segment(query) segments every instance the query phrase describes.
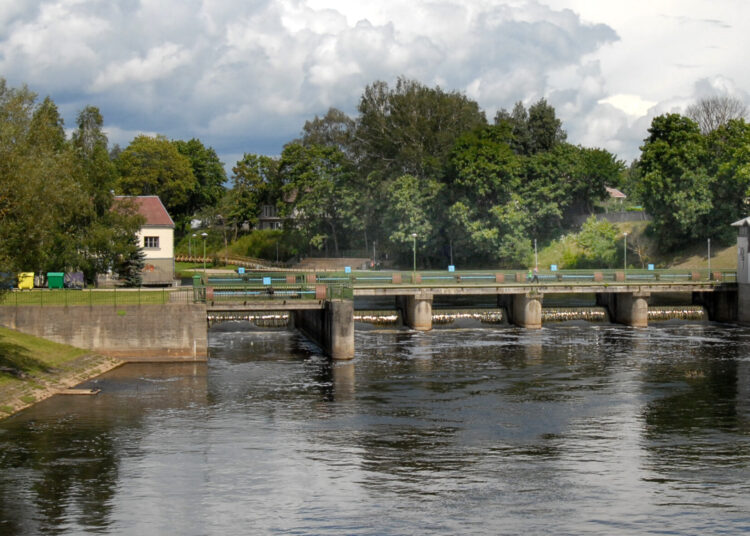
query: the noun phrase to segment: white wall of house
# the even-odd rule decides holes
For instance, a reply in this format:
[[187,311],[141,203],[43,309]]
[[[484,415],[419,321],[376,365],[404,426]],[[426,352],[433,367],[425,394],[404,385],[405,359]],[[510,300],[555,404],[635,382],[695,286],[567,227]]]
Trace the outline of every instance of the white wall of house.
[[[174,257],[174,230],[170,228],[160,227],[153,227],[145,226],[137,232],[139,243],[143,249],[146,259],[165,259]],[[148,243],[153,243],[155,237],[158,242],[158,247],[149,247]]]

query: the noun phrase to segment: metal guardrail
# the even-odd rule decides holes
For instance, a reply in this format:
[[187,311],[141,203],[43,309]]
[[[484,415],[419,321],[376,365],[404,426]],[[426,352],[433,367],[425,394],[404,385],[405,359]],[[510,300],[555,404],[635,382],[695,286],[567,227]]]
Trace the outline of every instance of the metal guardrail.
[[0,294],[0,306],[107,306],[146,305],[187,304],[195,302],[194,292],[193,288],[167,289],[116,289],[86,289],[82,290],[64,289],[55,289],[11,290]]
[[[315,283],[332,284],[351,284],[355,286],[392,285],[424,285],[432,283],[469,285],[474,284],[514,284],[532,281],[527,271],[497,270],[499,271],[463,271],[459,272],[437,271],[422,271],[418,272],[400,271],[389,272],[369,271],[304,273],[286,272],[254,272],[241,275],[222,276],[218,275],[200,276],[203,284],[217,286],[231,284],[255,284],[276,285],[280,283],[311,284]],[[707,270],[579,270],[541,271],[536,275],[540,282],[584,283],[588,282],[697,281],[709,281],[736,282],[736,272],[723,270],[713,271],[709,274]]]

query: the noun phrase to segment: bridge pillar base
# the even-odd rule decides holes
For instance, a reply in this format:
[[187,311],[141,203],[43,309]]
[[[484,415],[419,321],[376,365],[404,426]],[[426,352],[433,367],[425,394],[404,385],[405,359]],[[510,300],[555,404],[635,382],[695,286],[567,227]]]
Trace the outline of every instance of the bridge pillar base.
[[323,310],[303,310],[294,312],[294,325],[319,345],[328,356],[335,360],[348,360],[353,358],[355,353],[354,340],[354,309],[352,300],[327,300]]
[[502,295],[498,296],[498,306],[504,308],[508,315],[509,322],[517,326],[529,329],[540,329],[542,326],[542,305],[543,295],[539,294],[514,294],[510,295]]
[[[692,292],[692,304],[704,306],[708,314],[708,319],[712,321],[723,322],[735,322],[739,320],[738,307],[738,293],[735,291],[728,291],[724,292]],[[750,318],[745,320],[746,324]]]
[[403,318],[405,324],[413,329],[421,331],[430,331],[432,328],[432,307],[433,297],[429,294],[416,294],[418,295],[399,296],[397,306],[401,309]]
[[638,292],[640,293],[601,293],[596,295],[596,301],[598,305],[607,307],[611,321],[633,327],[648,327],[648,293]]

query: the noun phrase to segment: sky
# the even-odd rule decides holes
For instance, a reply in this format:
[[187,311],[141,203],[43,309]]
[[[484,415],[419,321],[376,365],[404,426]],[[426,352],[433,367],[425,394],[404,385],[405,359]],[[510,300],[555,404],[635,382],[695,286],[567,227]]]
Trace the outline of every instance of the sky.
[[284,144],[298,136],[305,122],[335,106],[354,117],[364,88],[378,79],[393,85],[399,75],[450,91],[458,91],[477,101],[491,121],[499,108],[511,109],[518,100],[528,105],[543,97],[554,106],[571,143],[608,149],[627,163],[636,158],[653,116],[682,111],[701,96],[730,95],[750,104],[750,71],[743,60],[750,47],[750,3],[743,0],[543,0],[521,1],[479,0],[33,0],[0,0],[0,75],[12,88],[26,84],[41,97],[50,96],[57,104],[69,130],[75,127],[75,116],[88,104],[101,109],[110,143],[126,147],[136,134],[160,134],[174,140],[196,138],[215,149],[229,170],[244,153],[279,155]]

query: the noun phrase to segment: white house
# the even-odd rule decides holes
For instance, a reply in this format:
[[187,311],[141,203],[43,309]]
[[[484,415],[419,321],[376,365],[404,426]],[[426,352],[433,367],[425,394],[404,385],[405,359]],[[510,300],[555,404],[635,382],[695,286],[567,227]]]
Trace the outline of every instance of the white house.
[[115,196],[115,202],[132,202],[138,212],[146,221],[136,235],[145,254],[145,264],[142,276],[144,285],[173,285],[175,270],[174,263],[174,230],[175,224],[158,196]]

